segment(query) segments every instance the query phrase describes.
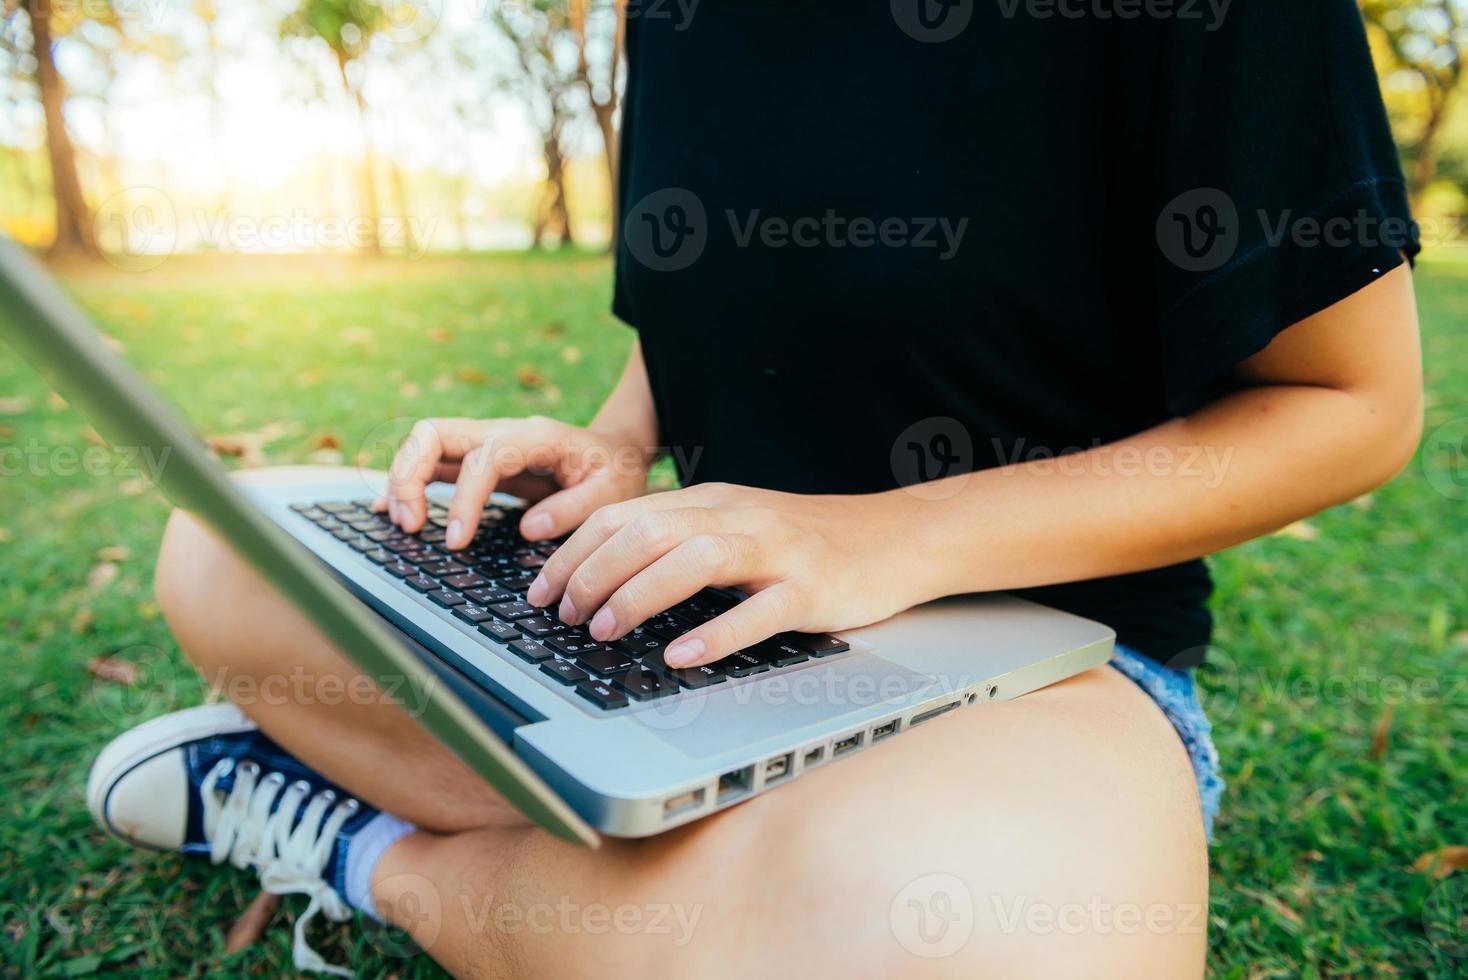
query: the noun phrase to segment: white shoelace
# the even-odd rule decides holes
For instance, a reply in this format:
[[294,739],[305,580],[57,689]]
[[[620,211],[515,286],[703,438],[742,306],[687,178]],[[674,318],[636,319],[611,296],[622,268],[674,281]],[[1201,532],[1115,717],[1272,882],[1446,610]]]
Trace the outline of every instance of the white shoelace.
[[[304,894],[311,898],[307,910],[295,923],[293,953],[296,969],[352,977],[353,971],[327,963],[305,940],[306,925],[320,912],[336,923],[352,917],[351,907],[322,876],[336,836],[343,824],[360,810],[356,799],[339,801],[331,789],[312,794],[310,784],[300,780],[287,787],[284,775],[272,771],[260,779],[260,766],[249,759],[236,765],[232,759],[222,759],[209,771],[202,784],[204,834],[210,845],[210,860],[216,865],[228,860],[237,868],[256,867],[263,890],[275,895]],[[227,796],[215,786],[232,768],[236,769],[235,782]]]

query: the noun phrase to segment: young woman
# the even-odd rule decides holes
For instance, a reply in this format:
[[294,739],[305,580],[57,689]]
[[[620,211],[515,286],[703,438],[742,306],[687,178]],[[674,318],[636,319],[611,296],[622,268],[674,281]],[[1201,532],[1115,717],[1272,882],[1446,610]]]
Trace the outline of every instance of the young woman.
[[[454,974],[490,976],[705,975],[1200,976],[1208,886],[1205,835],[1222,781],[1190,673],[1209,641],[1208,576],[1199,558],[1380,486],[1411,457],[1420,428],[1419,348],[1408,259],[1418,250],[1359,16],[1351,0],[1126,7],[706,0],[691,11],[629,19],[615,312],[639,332],[619,384],[586,428],[540,419],[429,419],[405,445],[380,508],[408,532],[425,524],[425,485],[455,481],[447,546],[468,542],[488,494],[503,489],[534,500],[520,527],[530,541],[568,535],[527,596],[607,640],[708,584],[740,586],[750,598],[675,643],[669,662],[706,664],[780,631],[850,629],[942,595],[1007,589],[1114,625],[1120,640],[1114,663],[1014,702],[963,712],[724,813],[657,838],[576,850],[533,829],[390,703],[252,703],[153,726],[162,760],[146,778],[112,788],[110,823],[135,839],[257,865],[268,885],[307,891],[335,917],[375,904]],[[176,514],[163,544],[157,590],[182,647],[205,672],[356,684],[357,671],[189,516]],[[318,849],[289,863],[269,836],[271,772],[302,783],[290,807],[325,800],[302,825]],[[646,468],[671,449],[685,488],[646,495]],[[656,907],[689,929],[609,926],[618,910]],[[534,929],[533,909],[607,910],[608,918],[570,912]]]

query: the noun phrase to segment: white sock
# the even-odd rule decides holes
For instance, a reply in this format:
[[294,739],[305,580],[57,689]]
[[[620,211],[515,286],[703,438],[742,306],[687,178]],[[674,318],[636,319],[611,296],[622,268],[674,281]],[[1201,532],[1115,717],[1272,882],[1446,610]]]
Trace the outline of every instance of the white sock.
[[379,813],[350,838],[345,857],[344,878],[345,898],[350,905],[380,921],[380,917],[373,905],[370,890],[373,872],[385,852],[394,843],[417,829],[414,825],[386,813]]

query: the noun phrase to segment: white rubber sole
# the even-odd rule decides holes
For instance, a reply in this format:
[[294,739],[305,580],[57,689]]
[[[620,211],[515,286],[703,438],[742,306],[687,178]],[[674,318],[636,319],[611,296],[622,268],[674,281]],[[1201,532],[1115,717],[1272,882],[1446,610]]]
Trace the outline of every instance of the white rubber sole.
[[233,734],[255,730],[257,726],[232,704],[219,703],[199,706],[170,713],[137,726],[120,735],[105,747],[94,762],[89,775],[86,794],[87,807],[99,825],[115,836],[135,844],[139,843],[117,832],[106,816],[107,799],[113,787],[130,771],[150,759],[194,741],[216,735]]

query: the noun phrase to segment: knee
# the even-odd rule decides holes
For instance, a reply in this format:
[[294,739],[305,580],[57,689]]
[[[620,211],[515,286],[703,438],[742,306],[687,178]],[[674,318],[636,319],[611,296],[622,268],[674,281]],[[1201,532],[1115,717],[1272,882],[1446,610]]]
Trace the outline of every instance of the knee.
[[155,597],[164,616],[186,654],[202,667],[211,661],[210,652],[215,646],[207,641],[212,634],[211,621],[217,624],[220,604],[242,596],[241,583],[248,573],[238,558],[192,515],[182,510],[174,510],[166,525],[155,569],[154,584]]

